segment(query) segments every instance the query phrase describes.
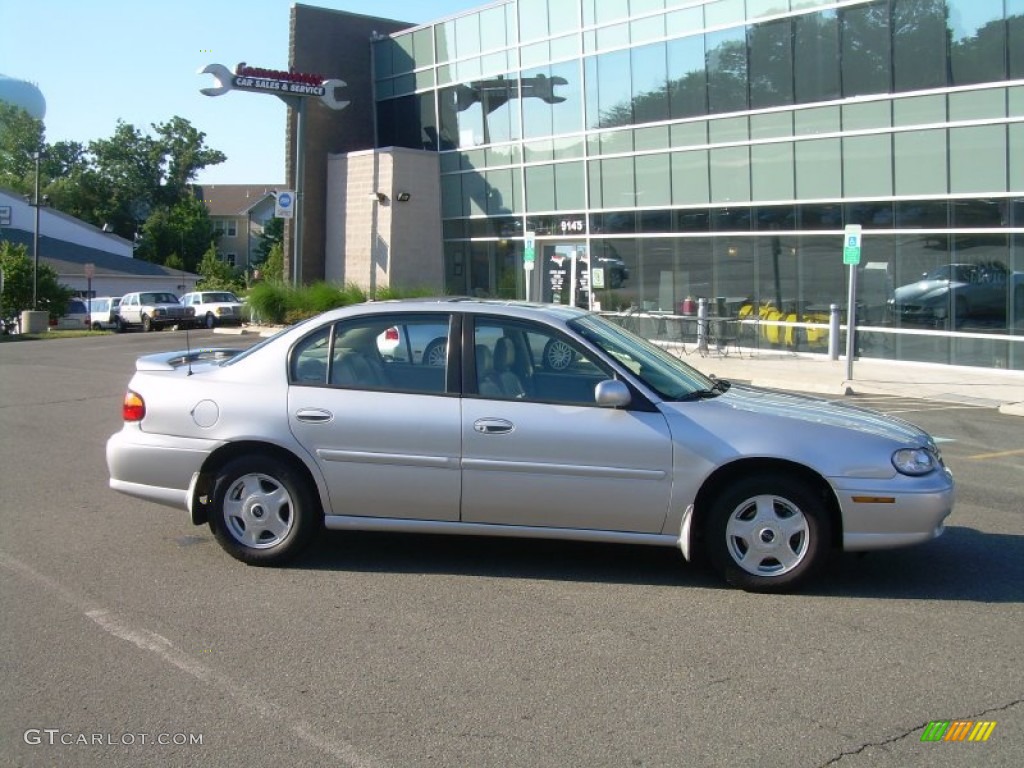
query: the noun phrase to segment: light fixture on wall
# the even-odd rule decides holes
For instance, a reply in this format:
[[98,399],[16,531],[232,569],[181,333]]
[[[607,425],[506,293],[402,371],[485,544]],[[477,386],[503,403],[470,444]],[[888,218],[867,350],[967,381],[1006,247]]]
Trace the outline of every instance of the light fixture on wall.
[[411,193],[405,191],[397,192],[396,199],[399,202],[408,202],[411,198]]

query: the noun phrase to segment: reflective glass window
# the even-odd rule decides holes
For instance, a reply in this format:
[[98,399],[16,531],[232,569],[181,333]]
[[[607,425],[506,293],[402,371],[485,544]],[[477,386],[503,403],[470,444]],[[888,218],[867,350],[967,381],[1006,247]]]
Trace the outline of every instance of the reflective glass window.
[[456,45],[455,26],[454,20],[450,20],[434,26],[434,31],[436,58],[438,63],[449,61],[457,57]]
[[415,39],[413,33],[406,33],[394,37],[395,47],[392,49],[393,53],[393,73],[398,74],[408,72],[415,68],[414,49],[414,43]]
[[797,103],[810,103],[835,99],[841,95],[840,83],[839,28],[837,14],[833,9],[799,16],[794,19],[794,49],[795,99]]
[[949,227],[949,205],[948,201],[924,200],[901,200],[895,202],[895,228],[943,229]]
[[795,146],[797,197],[802,199],[833,198],[841,197],[841,186],[842,171],[841,164],[841,144],[839,139],[817,139],[797,142]]
[[856,104],[847,104],[842,106],[842,129],[845,131],[864,130],[880,128],[887,128],[891,126],[891,102],[887,100]]
[[740,111],[747,108],[747,58],[745,28],[734,28],[706,34],[709,113]]
[[840,11],[842,48],[842,81],[843,95],[847,97],[865,94],[889,92],[891,87],[890,66],[890,36],[889,5],[887,1],[845,8]]
[[584,166],[582,162],[569,162],[554,165],[555,201],[557,210],[569,210],[582,209],[586,207],[584,184]]
[[673,147],[701,146],[708,143],[708,121],[696,121],[672,125],[670,129],[671,143]]
[[416,68],[434,65],[433,30],[428,27],[423,29],[418,30],[413,33],[414,43],[413,47],[414,51],[414,60]]
[[750,164],[748,147],[726,147],[711,150],[710,159],[711,197],[712,203],[739,202],[748,202],[750,198]]
[[893,0],[892,10],[893,48],[893,67],[894,87],[897,92],[941,87],[946,85],[946,59],[947,49],[946,8],[944,0]]
[[750,136],[752,140],[791,136],[793,132],[793,112],[777,112],[759,115],[750,115]]
[[634,48],[630,52],[631,61],[633,116],[635,124],[665,120],[669,117],[669,101],[666,86],[667,80],[666,47],[663,42]]
[[549,35],[547,7],[549,0],[519,0],[518,4],[519,12],[519,32],[521,42],[527,42],[545,37]]
[[948,192],[946,141],[946,130],[929,130],[898,133],[894,135],[895,187],[894,191],[896,195],[911,195],[944,194]]
[[713,144],[746,141],[749,137],[748,120],[747,116],[708,120],[709,134],[709,142]]
[[[1007,126],[1009,133],[1009,159],[1010,189],[1015,190],[1024,189],[1024,123],[1017,123]],[[1022,218],[1016,226],[1024,226],[1024,218]],[[1024,259],[1024,252],[1022,252],[1022,259]]]
[[950,201],[950,225],[954,228],[1003,228],[1009,224],[1009,218],[1008,201],[1004,199],[980,198],[969,198]]
[[[630,50],[623,50],[597,56],[597,103],[599,124],[591,127],[611,127],[633,124],[630,59]],[[588,78],[588,99],[590,94]]]
[[460,217],[466,215],[466,208],[462,192],[462,174],[441,176],[442,214],[445,218]]
[[694,150],[696,151],[676,152],[671,155],[672,195],[672,202],[677,205],[707,205],[710,201],[709,160],[709,154],[707,150]]
[[670,113],[671,118],[679,118],[703,115],[707,114],[707,80],[704,35],[697,35],[667,42],[667,72]]
[[635,169],[637,193],[637,205],[642,207],[657,206],[666,206],[672,203],[671,175],[669,171],[669,156],[665,154],[654,154],[650,155],[640,155],[635,158]]
[[798,110],[794,114],[795,135],[807,135],[838,132],[840,128],[840,107],[829,106]]
[[554,210],[556,206],[555,199],[555,187],[554,166],[550,165],[530,166],[525,169],[526,208],[528,212]]
[[596,23],[601,24],[628,17],[629,13],[629,4],[628,0],[594,0],[594,19]]
[[597,48],[603,50],[616,47],[628,46],[630,42],[630,28],[628,23],[622,23],[599,28],[596,33],[597,38]]
[[1004,79],[1006,72],[1006,26],[1003,21],[1003,0],[946,0],[949,13],[948,23],[950,38],[950,65],[951,85],[962,85]]
[[1006,116],[1006,92],[1002,89],[988,89],[984,90],[950,93],[948,99],[949,121],[972,120],[991,118],[1002,118]]
[[794,173],[794,151],[791,142],[773,144],[755,145],[750,148],[751,156],[752,196],[754,200],[786,200],[795,198]]
[[638,128],[633,132],[635,149],[638,151],[669,148],[669,126],[662,125],[645,128]]
[[946,97],[941,95],[935,95],[897,99],[893,103],[893,125],[898,126],[919,125],[933,123],[941,123],[946,121],[946,112],[947,106]]
[[843,138],[843,163],[844,173],[843,180],[844,194],[848,197],[888,196],[892,194],[893,183],[892,154],[892,138],[889,134],[863,136]]
[[845,224],[859,224],[866,229],[891,229],[894,225],[894,204],[890,202],[874,202],[869,201],[845,204],[844,208]]
[[705,20],[708,27],[740,23],[745,21],[746,13],[744,0],[712,0],[704,5]]
[[630,41],[634,44],[642,43],[663,38],[665,37],[665,21],[664,16],[659,15],[634,21],[630,23]]
[[1007,43],[1009,70],[1009,79],[1024,79],[1024,0],[1006,0],[1007,34]]
[[702,5],[671,12],[666,14],[666,32],[669,37],[694,34],[692,33],[702,30],[704,26]]
[[393,39],[388,38],[372,43],[374,61],[374,74],[376,79],[390,76],[393,72],[393,64],[394,50],[397,46]]
[[632,156],[624,158],[613,158],[600,161],[602,168],[602,196],[604,207],[615,208],[633,208],[636,204],[636,187],[633,160]]
[[765,16],[788,12],[789,10],[789,0],[746,0],[746,13],[748,19],[753,19]]
[[836,203],[823,203],[819,204],[806,204],[797,206],[798,229],[811,230],[836,229],[843,227],[843,209],[841,205]]
[[500,6],[483,10],[479,13],[480,23],[481,51],[487,51],[503,48],[509,44],[506,26],[505,8]]
[[459,17],[455,20],[456,28],[456,47],[460,58],[480,53],[481,38],[480,33],[480,14],[475,13]]
[[432,93],[424,93],[379,102],[377,107],[378,123],[378,146],[398,146],[416,149],[436,150],[437,130]]
[[949,135],[950,169],[950,193],[997,193],[1006,191],[1007,177],[1007,141],[1006,126],[1002,125],[950,128]]
[[754,109],[793,104],[794,86],[792,22],[788,18],[780,21],[764,23],[748,27],[749,54],[750,106]]
[[637,15],[648,12],[652,12],[664,9],[666,4],[666,0],[629,0],[630,11],[632,15]]
[[499,169],[501,170],[488,171],[486,175],[487,185],[487,213],[490,215],[519,212],[520,208],[518,198],[518,183],[519,173],[517,169]]

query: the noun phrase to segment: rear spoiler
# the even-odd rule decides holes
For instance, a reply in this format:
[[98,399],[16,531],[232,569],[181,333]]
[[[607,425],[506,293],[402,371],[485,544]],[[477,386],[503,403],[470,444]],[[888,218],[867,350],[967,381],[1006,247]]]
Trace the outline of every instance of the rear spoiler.
[[143,356],[136,360],[136,371],[172,371],[182,366],[198,363],[220,363],[233,357],[244,350],[239,349],[225,348],[205,348],[201,349],[159,353]]

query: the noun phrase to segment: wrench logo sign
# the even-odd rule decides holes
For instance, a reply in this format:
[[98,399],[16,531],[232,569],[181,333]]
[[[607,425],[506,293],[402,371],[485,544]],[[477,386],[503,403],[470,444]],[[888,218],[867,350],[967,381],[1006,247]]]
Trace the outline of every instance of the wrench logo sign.
[[311,82],[312,77],[270,70],[260,70],[240,65],[235,73],[220,64],[209,64],[198,73],[212,75],[217,84],[213,87],[199,89],[201,93],[208,96],[220,96],[231,90],[239,90],[277,95],[282,98],[293,97],[317,96],[326,107],[335,110],[344,109],[350,102],[337,99],[336,90],[345,86],[345,82],[339,79],[326,79],[318,83]]

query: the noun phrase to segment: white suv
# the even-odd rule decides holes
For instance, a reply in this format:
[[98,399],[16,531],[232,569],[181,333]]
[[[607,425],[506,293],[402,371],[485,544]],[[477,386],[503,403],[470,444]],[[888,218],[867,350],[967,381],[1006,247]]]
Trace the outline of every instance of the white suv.
[[244,318],[243,305],[235,295],[228,291],[199,291],[185,294],[181,301],[182,305],[193,309],[196,324],[211,328],[224,324],[232,324],[241,325]]

